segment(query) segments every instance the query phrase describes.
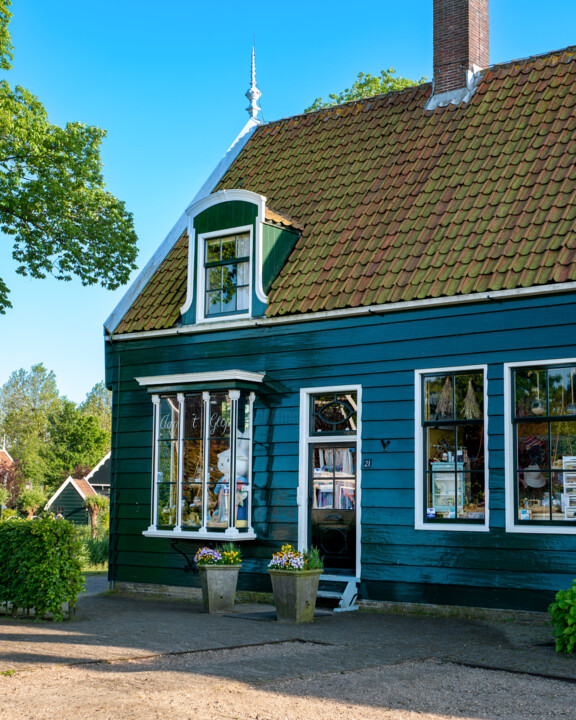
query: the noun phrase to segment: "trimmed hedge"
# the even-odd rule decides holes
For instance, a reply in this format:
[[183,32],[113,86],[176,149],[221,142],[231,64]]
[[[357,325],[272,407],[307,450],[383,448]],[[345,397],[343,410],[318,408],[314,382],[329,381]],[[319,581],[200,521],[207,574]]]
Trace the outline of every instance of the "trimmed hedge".
[[74,526],[65,520],[49,516],[44,518],[31,520],[11,519],[0,523],[0,603],[11,604],[14,612],[20,609],[28,611],[34,610],[36,618],[42,618],[50,613],[56,622],[65,619],[64,603],[68,603],[69,612],[75,606],[78,594],[85,587],[81,564],[81,543],[77,536]]

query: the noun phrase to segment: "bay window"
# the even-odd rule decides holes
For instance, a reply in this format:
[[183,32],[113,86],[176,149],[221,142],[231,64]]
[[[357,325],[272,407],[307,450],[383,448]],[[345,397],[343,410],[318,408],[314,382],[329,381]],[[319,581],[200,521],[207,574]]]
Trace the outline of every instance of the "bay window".
[[154,450],[153,471],[152,524],[146,534],[193,534],[205,537],[232,537],[247,539],[254,536],[251,524],[252,453],[252,421],[254,393],[240,389],[180,392],[153,395],[154,417]]

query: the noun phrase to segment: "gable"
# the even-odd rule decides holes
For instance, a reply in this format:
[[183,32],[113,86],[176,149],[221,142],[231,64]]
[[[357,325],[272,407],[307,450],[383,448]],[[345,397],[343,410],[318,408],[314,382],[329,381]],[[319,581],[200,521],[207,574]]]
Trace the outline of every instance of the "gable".
[[[277,212],[294,218],[304,229],[293,250],[278,262],[280,272],[271,284],[266,315],[273,317],[576,282],[576,240],[572,230],[576,214],[575,49],[571,48],[544,56],[493,67],[485,71],[469,104],[424,111],[431,85],[419,86],[259,126],[214,190],[240,188],[262,194]],[[175,328],[185,269],[175,246],[115,332]]]

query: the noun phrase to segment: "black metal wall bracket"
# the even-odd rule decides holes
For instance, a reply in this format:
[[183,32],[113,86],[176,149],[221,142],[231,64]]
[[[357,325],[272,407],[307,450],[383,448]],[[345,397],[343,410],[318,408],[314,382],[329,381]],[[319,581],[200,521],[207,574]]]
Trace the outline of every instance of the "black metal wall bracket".
[[173,549],[184,557],[186,561],[186,565],[182,568],[184,572],[198,574],[198,569],[196,565],[192,559],[181,549],[177,547],[177,540],[171,539],[170,544]]

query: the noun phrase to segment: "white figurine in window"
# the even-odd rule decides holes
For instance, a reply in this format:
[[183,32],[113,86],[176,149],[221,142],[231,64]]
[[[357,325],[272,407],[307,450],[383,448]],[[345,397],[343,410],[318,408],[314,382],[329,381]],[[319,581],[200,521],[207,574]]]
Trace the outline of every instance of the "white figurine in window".
[[[248,482],[247,478],[249,466],[249,440],[238,438],[236,452],[236,528],[247,527],[247,502],[248,492],[247,488]],[[214,488],[214,492],[218,497],[216,508],[208,525],[228,526],[229,516],[229,485],[231,456],[230,448],[218,454],[218,470],[223,474]]]

